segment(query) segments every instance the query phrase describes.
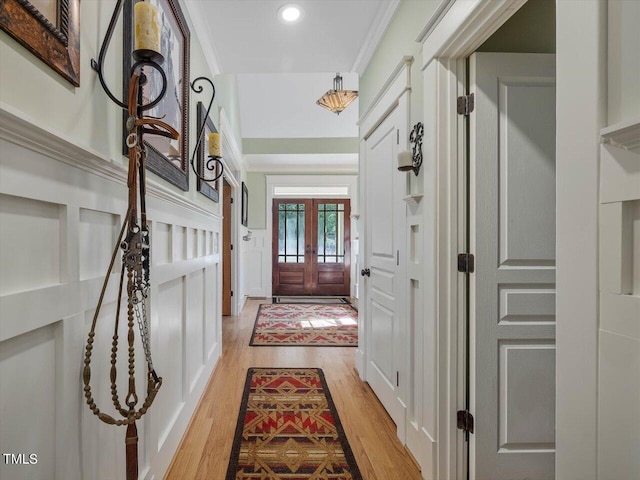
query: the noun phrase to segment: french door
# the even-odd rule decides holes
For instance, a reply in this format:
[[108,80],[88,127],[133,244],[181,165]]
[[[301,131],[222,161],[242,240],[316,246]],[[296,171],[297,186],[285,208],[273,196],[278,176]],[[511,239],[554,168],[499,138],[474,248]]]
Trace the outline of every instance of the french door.
[[350,199],[273,199],[273,250],[272,254],[273,270],[273,295],[350,295]]

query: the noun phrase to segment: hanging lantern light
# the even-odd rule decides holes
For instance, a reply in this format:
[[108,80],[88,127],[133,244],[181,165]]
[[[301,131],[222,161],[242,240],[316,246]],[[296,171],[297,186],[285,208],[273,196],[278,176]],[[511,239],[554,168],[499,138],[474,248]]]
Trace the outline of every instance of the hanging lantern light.
[[358,97],[358,91],[350,90],[343,90],[342,85],[342,77],[338,72],[333,81],[333,88],[325,93],[316,103],[334,113],[338,114],[343,111],[346,107]]

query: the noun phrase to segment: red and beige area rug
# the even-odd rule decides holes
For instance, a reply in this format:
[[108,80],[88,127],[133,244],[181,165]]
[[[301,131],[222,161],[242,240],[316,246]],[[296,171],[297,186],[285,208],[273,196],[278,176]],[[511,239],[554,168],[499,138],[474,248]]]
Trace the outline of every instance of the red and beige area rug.
[[250,344],[254,346],[358,346],[358,313],[351,305],[337,304],[330,305],[308,304],[260,304]]
[[363,480],[341,424],[321,369],[311,368],[288,369],[274,368],[250,368],[248,372],[226,480]]

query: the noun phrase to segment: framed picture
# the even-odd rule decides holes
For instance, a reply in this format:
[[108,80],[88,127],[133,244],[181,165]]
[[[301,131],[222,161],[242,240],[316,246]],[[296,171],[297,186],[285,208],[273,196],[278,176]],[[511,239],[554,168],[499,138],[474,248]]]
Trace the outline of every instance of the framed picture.
[[241,215],[241,224],[244,226],[248,226],[248,190],[245,182],[242,182],[242,192]]
[[80,0],[2,0],[0,4],[0,27],[73,85],[79,87],[80,76]]
[[[189,189],[188,151],[189,83],[190,33],[180,6],[178,0],[146,0],[159,7],[160,14],[161,36],[161,52],[164,57],[163,67],[167,78],[167,89],[164,97],[156,106],[144,112],[146,116],[158,117],[175,128],[181,134],[178,140],[155,135],[145,135],[145,143],[147,150],[147,165],[148,169],[184,191]],[[124,78],[123,85],[126,98],[129,86],[129,73],[132,63],[131,53],[133,48],[133,6],[139,0],[125,0],[124,9],[124,62],[123,66]],[[149,81],[142,87],[143,103],[156,98],[162,87],[161,74],[150,66],[142,69]],[[128,153],[125,140],[127,133],[125,125],[127,113],[123,113],[123,153]]]
[[[204,176],[205,170],[205,163],[208,157],[207,147],[210,133],[218,133],[211,119],[206,114],[206,108],[202,102],[198,102],[197,107],[197,132],[200,132],[204,123],[204,131],[202,139],[197,152],[197,170],[199,174]],[[197,187],[198,191],[215,202],[219,202],[219,183],[220,179],[210,182],[197,178]],[[215,175],[218,175],[220,171],[220,165],[217,161]],[[214,174],[211,172],[207,172],[207,175]]]

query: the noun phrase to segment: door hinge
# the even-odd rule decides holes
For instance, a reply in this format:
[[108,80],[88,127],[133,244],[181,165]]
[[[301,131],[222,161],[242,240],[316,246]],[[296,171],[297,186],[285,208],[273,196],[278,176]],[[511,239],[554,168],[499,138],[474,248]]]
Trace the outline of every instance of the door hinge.
[[475,269],[475,259],[473,254],[467,253],[458,254],[458,272],[465,273],[473,273]]
[[397,129],[397,143],[399,146],[399,129]]
[[234,246],[233,248],[233,245],[230,245],[230,250],[233,250]]
[[234,296],[234,292],[232,291],[230,291],[230,296],[233,297]]
[[470,93],[469,95],[464,95],[457,98],[457,112],[458,114],[467,116],[474,111],[474,94]]
[[399,259],[400,261],[399,256],[399,250],[397,250],[397,266],[399,266]]
[[464,432],[474,433],[474,418],[472,414],[467,410],[461,410],[457,412],[457,428],[466,431]]
[[230,203],[233,204],[234,202],[234,201],[233,197],[230,197]]
[[398,388],[399,386],[399,371],[397,371],[397,377],[396,381],[397,380],[396,382]]

